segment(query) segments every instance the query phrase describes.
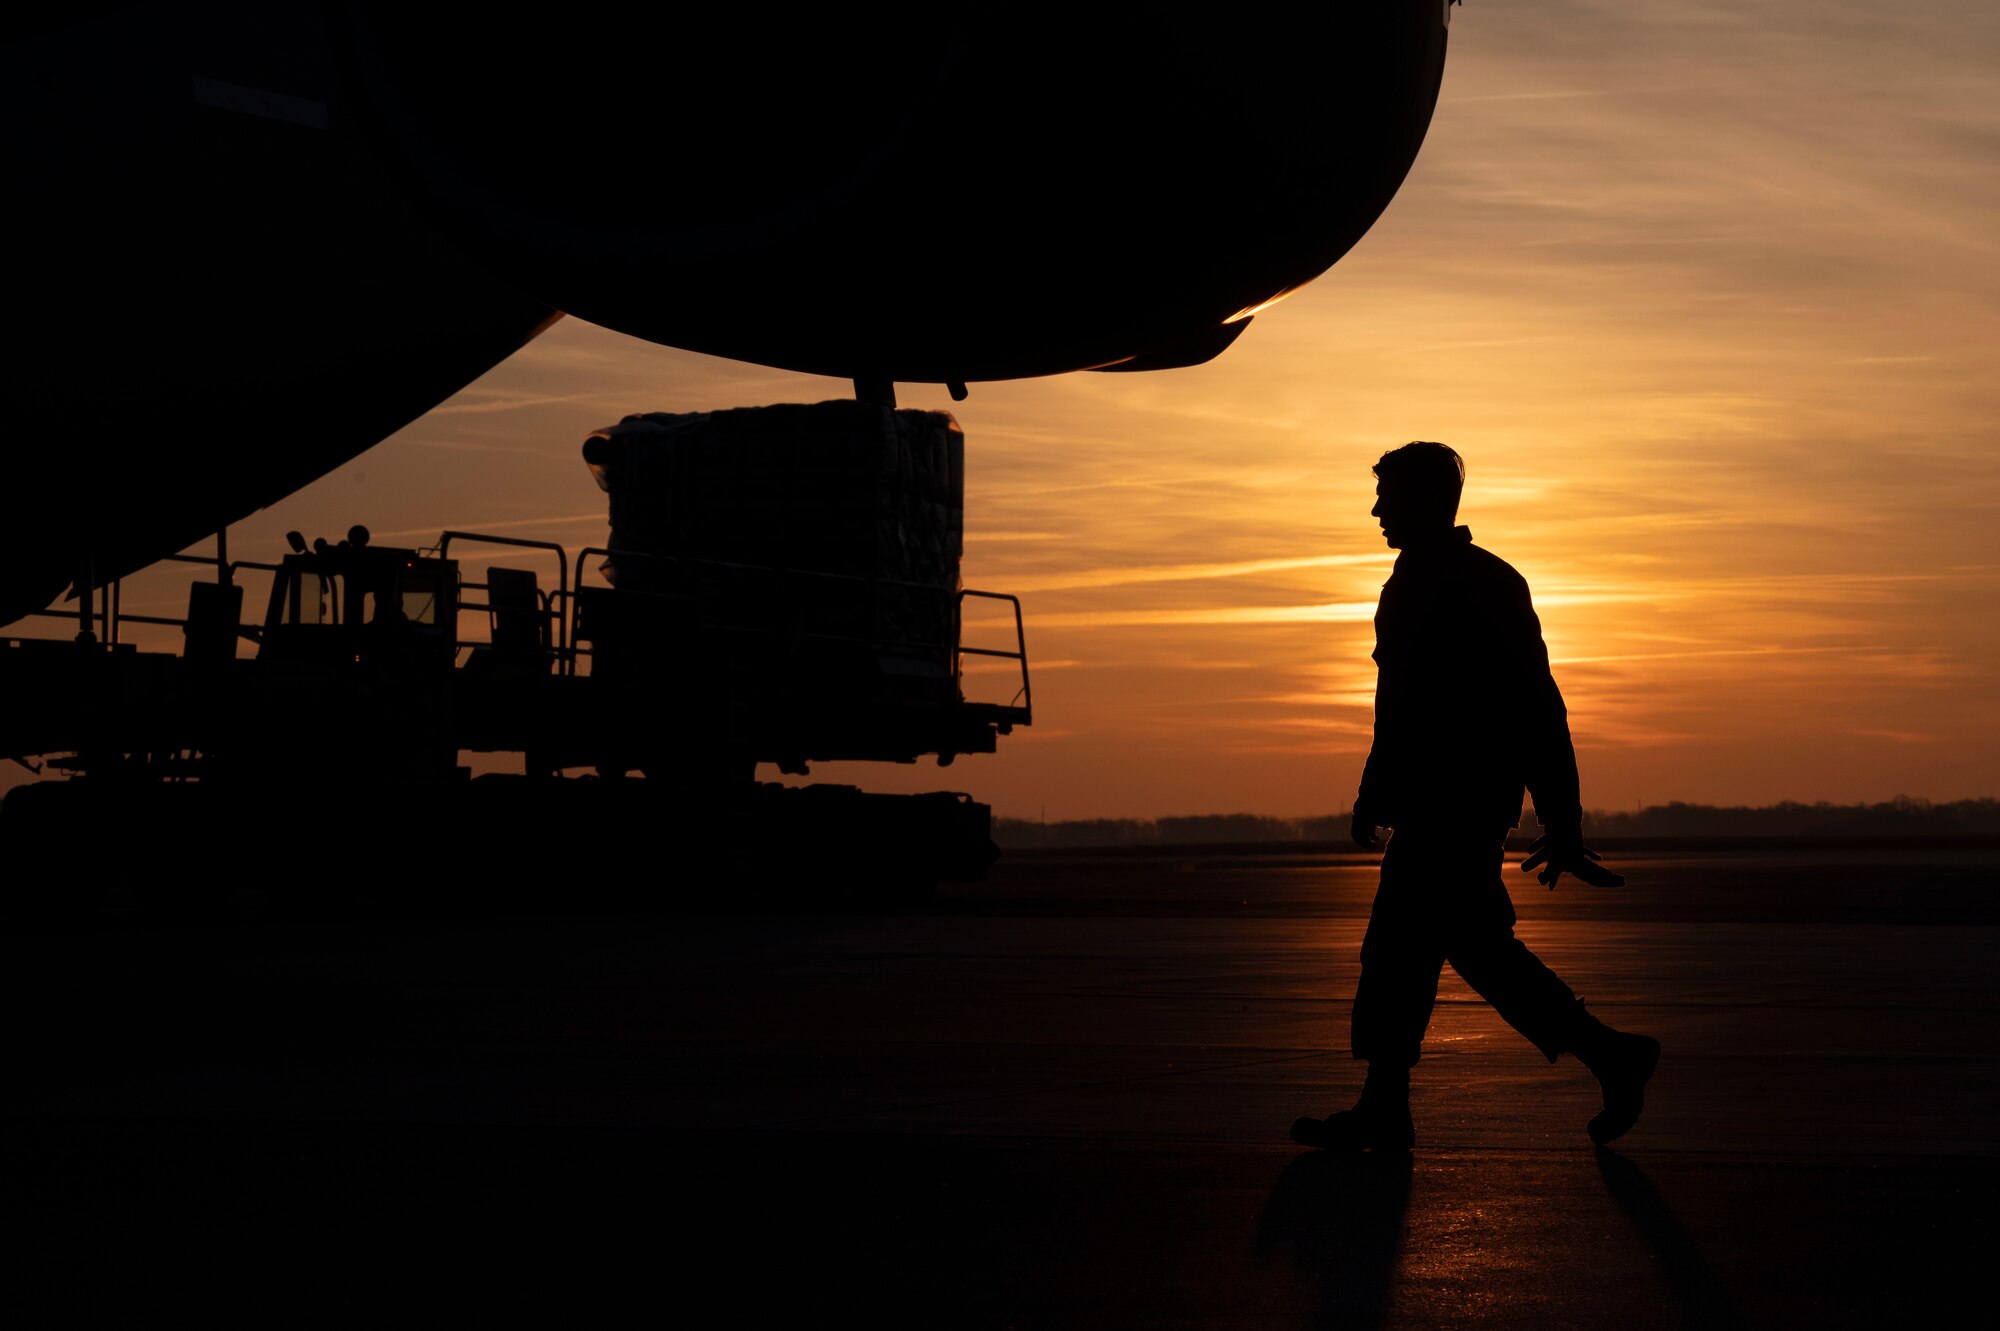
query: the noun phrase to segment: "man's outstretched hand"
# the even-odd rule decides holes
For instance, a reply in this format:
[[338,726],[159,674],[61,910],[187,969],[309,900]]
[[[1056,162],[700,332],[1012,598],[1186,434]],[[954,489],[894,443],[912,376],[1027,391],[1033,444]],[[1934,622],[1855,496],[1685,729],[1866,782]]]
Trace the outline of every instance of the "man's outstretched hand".
[[1538,880],[1551,890],[1565,871],[1593,887],[1619,887],[1625,885],[1625,877],[1603,867],[1599,862],[1601,857],[1582,841],[1580,834],[1553,836],[1545,832],[1532,843],[1529,854],[1519,866],[1524,873],[1540,868]]
[[1353,812],[1350,830],[1350,836],[1354,843],[1363,849],[1371,850],[1379,848],[1380,842],[1377,832],[1378,824],[1374,821],[1373,816],[1358,809]]

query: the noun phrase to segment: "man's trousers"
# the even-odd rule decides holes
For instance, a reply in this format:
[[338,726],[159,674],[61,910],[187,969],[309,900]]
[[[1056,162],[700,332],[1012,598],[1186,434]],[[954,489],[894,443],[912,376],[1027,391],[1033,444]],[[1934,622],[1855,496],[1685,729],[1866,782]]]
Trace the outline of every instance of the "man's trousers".
[[1397,1067],[1415,1066],[1435,1000],[1442,965],[1446,963],[1553,1062],[1569,1045],[1584,1017],[1577,995],[1512,935],[1516,917],[1502,875],[1505,831],[1495,833],[1408,829],[1391,836],[1363,945],[1361,977],[1352,1012],[1352,1051],[1355,1058]]

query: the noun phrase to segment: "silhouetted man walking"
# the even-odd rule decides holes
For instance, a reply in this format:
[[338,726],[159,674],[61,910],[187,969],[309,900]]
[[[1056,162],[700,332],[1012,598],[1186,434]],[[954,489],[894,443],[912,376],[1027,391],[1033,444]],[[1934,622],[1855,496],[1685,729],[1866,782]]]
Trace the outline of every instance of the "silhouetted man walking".
[[1363,848],[1376,848],[1378,826],[1393,829],[1362,950],[1362,972],[1352,1012],[1352,1055],[1369,1063],[1364,1088],[1353,1109],[1293,1124],[1293,1141],[1330,1150],[1408,1149],[1415,1140],[1407,1093],[1445,961],[1551,1061],[1570,1051],[1599,1078],[1605,1107],[1588,1125],[1593,1141],[1607,1143],[1631,1129],[1661,1050],[1654,1038],[1615,1031],[1586,1012],[1580,999],[1512,934],[1516,918],[1501,873],[1506,833],[1520,822],[1524,786],[1532,795],[1543,834],[1522,866],[1551,888],[1565,871],[1596,886],[1623,885],[1582,841],[1578,776],[1564,703],[1552,676],[1528,587],[1513,567],[1472,543],[1469,528],[1454,525],[1464,475],[1460,456],[1443,444],[1417,441],[1386,453],[1376,465],[1378,516],[1387,544],[1400,552],[1376,613],[1378,679],[1374,740],[1354,808],[1352,836]]

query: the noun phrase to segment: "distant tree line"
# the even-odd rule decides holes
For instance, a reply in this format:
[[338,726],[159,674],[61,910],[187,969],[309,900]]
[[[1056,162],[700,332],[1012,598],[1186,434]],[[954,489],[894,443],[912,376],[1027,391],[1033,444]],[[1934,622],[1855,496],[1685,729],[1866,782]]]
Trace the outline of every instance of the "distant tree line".
[[[1605,837],[1662,838],[1755,837],[1851,837],[2000,835],[2000,800],[1990,798],[1943,802],[1900,796],[1882,803],[1849,805],[1785,802],[1769,806],[1718,806],[1677,802],[1625,811],[1592,811],[1585,822],[1588,834]],[[994,839],[1005,849],[1062,848],[1239,843],[1340,842],[1347,838],[1351,814],[1344,813],[1287,819],[1249,814],[1171,816],[1153,819],[1103,819],[1050,822],[1004,817],[995,819]],[[1538,831],[1531,811],[1524,816],[1522,832],[1530,837]]]
[[1788,801],[1769,806],[1715,806],[1677,802],[1630,811],[1594,811],[1588,815],[1587,830],[1601,836],[1650,837],[1804,836],[1809,837],[1943,836],[2000,834],[2000,801],[1992,798],[1939,802],[1899,795],[1892,800],[1870,804],[1840,805],[1823,802],[1810,804]]

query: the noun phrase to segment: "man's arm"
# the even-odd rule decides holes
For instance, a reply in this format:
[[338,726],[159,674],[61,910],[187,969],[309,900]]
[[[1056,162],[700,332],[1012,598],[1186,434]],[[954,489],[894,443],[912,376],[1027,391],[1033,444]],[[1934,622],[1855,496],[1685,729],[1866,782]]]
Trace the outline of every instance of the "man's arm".
[[1367,782],[1364,775],[1363,792],[1357,796],[1351,813],[1350,836],[1353,842],[1361,848],[1371,850],[1379,848],[1381,844],[1377,829],[1383,825],[1379,820],[1380,816],[1366,796]]
[[1515,701],[1521,718],[1525,784],[1531,793],[1538,822],[1547,830],[1580,834],[1581,819],[1580,784],[1565,702],[1553,677],[1546,647],[1526,583],[1521,581],[1503,639],[1516,684]]
[[1599,856],[1582,841],[1580,783],[1565,704],[1552,673],[1545,644],[1525,581],[1519,583],[1517,603],[1510,607],[1509,625],[1502,636],[1517,682],[1516,695],[1521,717],[1525,784],[1533,798],[1537,821],[1544,831],[1520,866],[1525,873],[1540,868],[1538,880],[1552,889],[1565,871],[1594,886],[1623,886],[1624,878],[1598,865]]
[[1377,665],[1377,681],[1372,723],[1371,747],[1354,804],[1350,830],[1351,840],[1364,849],[1377,849],[1381,844],[1377,832],[1392,805],[1391,754],[1396,753],[1398,723],[1407,701],[1401,698],[1400,672],[1390,668],[1393,657],[1386,660],[1381,640],[1382,622],[1378,616],[1378,646],[1372,655]]
[[1381,711],[1382,707],[1380,673],[1378,669],[1377,702],[1374,721],[1374,732],[1359,789],[1353,805],[1350,835],[1355,844],[1364,849],[1376,849],[1381,845],[1376,829],[1382,825],[1380,811],[1385,805],[1386,765],[1380,756],[1383,752]]

